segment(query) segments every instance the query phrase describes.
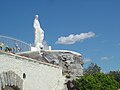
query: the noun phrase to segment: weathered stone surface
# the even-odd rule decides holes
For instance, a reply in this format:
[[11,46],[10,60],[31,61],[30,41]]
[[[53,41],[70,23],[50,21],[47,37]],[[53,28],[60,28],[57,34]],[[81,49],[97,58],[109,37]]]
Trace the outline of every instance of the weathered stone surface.
[[78,53],[66,50],[52,50],[54,51],[50,50],[52,51],[43,51],[43,56],[47,61],[56,65],[58,65],[62,67],[63,75],[67,75],[67,76],[71,78],[69,79],[74,79],[78,77],[78,76],[82,76],[83,74],[83,70],[82,66],[83,62],[82,59],[82,55]]
[[79,76],[82,76],[83,74],[83,69],[82,65],[83,65],[82,55],[79,53],[77,53],[72,51],[64,50],[43,50],[39,53],[38,51],[34,52],[28,52],[20,53],[18,54],[24,56],[28,57],[38,60],[42,61],[43,62],[47,62],[52,64],[57,65],[61,67],[62,67],[62,71],[63,75],[64,75],[68,78],[71,79],[75,79]]

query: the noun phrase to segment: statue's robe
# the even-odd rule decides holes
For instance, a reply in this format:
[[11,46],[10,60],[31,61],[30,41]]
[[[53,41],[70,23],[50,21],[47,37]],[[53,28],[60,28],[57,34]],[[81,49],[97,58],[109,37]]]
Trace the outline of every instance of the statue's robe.
[[41,29],[40,24],[37,18],[35,18],[33,28],[34,26],[35,34],[35,40],[34,44],[35,42],[35,47],[39,48],[37,47],[43,47],[42,42],[43,44],[44,35],[44,31]]

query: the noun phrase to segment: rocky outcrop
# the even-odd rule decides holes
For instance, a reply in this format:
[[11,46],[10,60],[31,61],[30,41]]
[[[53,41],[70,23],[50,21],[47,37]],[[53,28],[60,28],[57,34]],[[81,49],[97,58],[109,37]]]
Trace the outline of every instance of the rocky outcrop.
[[62,50],[42,50],[41,52],[35,51],[37,52],[29,52],[19,53],[19,55],[20,55],[31,58],[42,61],[43,62],[45,62],[60,66],[62,68],[62,72],[64,76],[66,76],[67,79],[70,80],[76,79],[78,76],[82,76],[83,74],[83,69],[82,65],[83,65],[82,55],[80,53],[72,52],[74,51]]
[[52,50],[50,51],[42,51],[43,54],[42,55],[48,62],[53,64],[61,66],[62,68],[63,76],[64,74],[67,78],[71,79],[75,79],[79,76],[82,76],[83,75],[83,71],[82,64],[83,66],[82,55],[80,54],[75,52],[64,50]]

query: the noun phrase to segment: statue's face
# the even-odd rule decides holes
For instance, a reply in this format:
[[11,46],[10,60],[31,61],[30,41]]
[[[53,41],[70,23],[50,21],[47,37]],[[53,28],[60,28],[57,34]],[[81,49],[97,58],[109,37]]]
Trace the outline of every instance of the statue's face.
[[38,15],[36,15],[35,18],[38,19]]

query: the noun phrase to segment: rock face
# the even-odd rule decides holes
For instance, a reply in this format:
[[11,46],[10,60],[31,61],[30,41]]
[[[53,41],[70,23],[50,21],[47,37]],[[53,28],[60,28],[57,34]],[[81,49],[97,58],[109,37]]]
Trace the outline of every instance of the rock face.
[[83,63],[82,59],[82,55],[78,53],[66,50],[44,50],[40,52],[40,53],[36,51],[37,52],[29,52],[19,53],[19,55],[25,56],[31,58],[42,61],[43,62],[47,62],[52,64],[57,65],[61,67],[62,67],[62,74],[65,75],[68,80],[72,80],[77,78],[78,76],[82,76],[83,74],[83,66],[82,68]]
[[64,74],[67,78],[74,79],[78,77],[78,76],[82,76],[83,75],[83,71],[82,64],[83,66],[82,55],[80,54],[75,52],[64,50],[52,50],[54,51],[50,50],[52,51],[43,51],[43,57],[50,63],[61,66],[62,68],[63,76]]

